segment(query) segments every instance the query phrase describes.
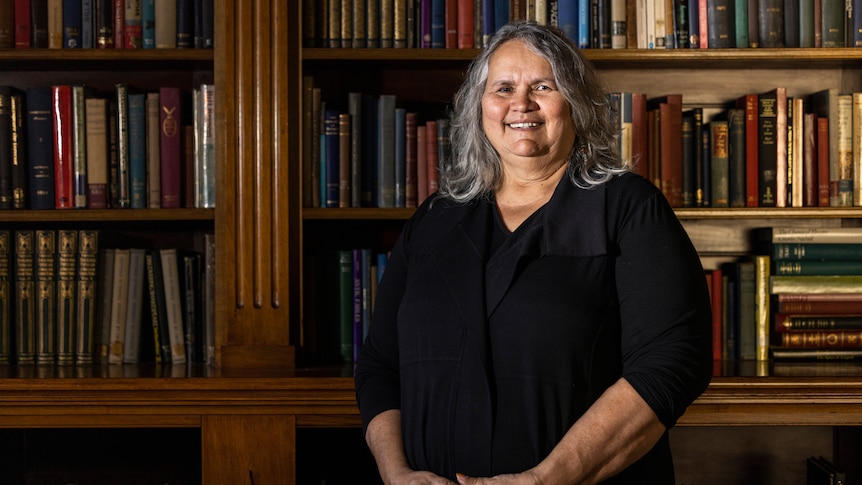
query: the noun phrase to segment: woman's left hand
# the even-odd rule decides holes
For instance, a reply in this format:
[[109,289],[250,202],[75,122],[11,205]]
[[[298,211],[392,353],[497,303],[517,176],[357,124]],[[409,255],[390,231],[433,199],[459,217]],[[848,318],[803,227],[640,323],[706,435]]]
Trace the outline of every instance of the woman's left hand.
[[458,473],[456,476],[457,480],[460,485],[540,485],[541,482],[536,475],[529,471],[521,473],[500,475],[485,478],[473,477]]

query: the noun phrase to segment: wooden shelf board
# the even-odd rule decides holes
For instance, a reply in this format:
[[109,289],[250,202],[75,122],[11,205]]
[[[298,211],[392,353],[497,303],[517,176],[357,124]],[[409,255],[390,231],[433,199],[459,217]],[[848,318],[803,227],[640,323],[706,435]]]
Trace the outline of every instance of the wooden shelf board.
[[122,222],[169,221],[214,221],[215,209],[86,209],[76,210],[70,209],[68,210],[8,210],[0,211],[0,223],[7,222],[107,222],[113,221]]

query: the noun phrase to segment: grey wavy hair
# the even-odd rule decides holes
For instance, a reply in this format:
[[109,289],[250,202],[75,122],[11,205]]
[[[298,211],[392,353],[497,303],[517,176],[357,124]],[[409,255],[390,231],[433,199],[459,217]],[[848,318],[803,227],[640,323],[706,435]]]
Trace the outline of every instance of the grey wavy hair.
[[454,97],[450,121],[450,155],[440,167],[440,195],[459,201],[467,201],[491,194],[500,182],[502,173],[500,157],[489,141],[482,127],[482,100],[487,79],[490,59],[500,46],[511,40],[520,40],[538,55],[546,59],[551,65],[557,86],[569,104],[576,137],[567,172],[572,183],[579,187],[588,188],[604,183],[616,175],[628,171],[626,163],[620,159],[617,135],[619,131],[613,126],[607,94],[601,87],[591,64],[587,63],[576,47],[560,29],[527,21],[517,21],[502,26],[478,56],[470,64],[463,83]]

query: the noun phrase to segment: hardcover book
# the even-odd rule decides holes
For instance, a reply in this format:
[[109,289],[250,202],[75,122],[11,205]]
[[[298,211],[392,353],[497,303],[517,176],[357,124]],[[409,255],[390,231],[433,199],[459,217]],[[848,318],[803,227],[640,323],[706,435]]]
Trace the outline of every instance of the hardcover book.
[[30,0],[30,36],[30,46],[33,48],[48,48],[48,0]]
[[12,138],[11,140],[12,126],[11,99],[12,88],[9,86],[0,86],[0,209],[11,209],[13,204],[12,187]]
[[82,48],[83,44],[82,39],[82,4],[81,0],[62,0],[62,48]]
[[180,208],[182,199],[181,182],[181,104],[180,89],[176,87],[161,87],[159,91],[159,100],[161,105],[160,116],[160,152],[161,156],[160,175],[161,208]]
[[10,262],[11,249],[13,242],[11,238],[12,234],[9,230],[0,230],[0,364],[7,364],[12,363],[12,359],[14,346],[12,338],[14,318],[12,314],[13,306],[12,307],[13,284],[14,286],[12,269]]
[[108,364],[122,364],[125,350],[126,334],[126,322],[129,285],[130,257],[130,249],[114,249],[113,279],[109,333]]
[[88,208],[88,181],[86,123],[86,96],[84,86],[80,85],[71,86],[72,106],[71,118],[72,126],[72,184],[73,196],[72,207],[77,208]]
[[116,208],[129,208],[131,203],[130,172],[130,146],[129,123],[129,89],[127,84],[118,82],[115,86],[116,118],[116,145],[115,149],[116,157]]
[[74,363],[75,355],[75,337],[77,333],[77,290],[78,230],[62,229],[57,232],[57,274],[56,291],[57,295],[56,318],[56,352],[58,365],[70,365]]
[[179,280],[179,262],[176,248],[167,248],[159,250],[161,262],[165,294],[166,310],[170,343],[171,363],[178,364],[187,362],[185,347],[183,324],[183,316],[181,298],[181,284]]
[[124,11],[124,49],[132,49],[143,48],[143,0],[125,0]]
[[35,232],[31,230],[20,230],[15,232],[15,254],[14,258],[15,290],[15,337],[17,361],[18,365],[35,363],[36,348],[36,320],[35,316],[37,293],[34,269],[35,251]]
[[12,208],[17,209],[29,209],[28,181],[29,177],[28,168],[27,141],[25,96],[21,91],[14,91],[10,97],[11,105],[11,121],[12,165],[11,170],[12,192]]
[[128,138],[130,207],[134,209],[141,209],[148,207],[147,168],[146,97],[146,93],[129,93],[128,98]]
[[128,364],[139,363],[140,353],[144,293],[145,275],[145,250],[141,248],[131,248],[129,256],[128,291],[126,302],[126,311],[123,324],[126,326],[124,332],[125,338],[123,349],[122,362]]
[[54,190],[55,194],[54,208],[59,209],[74,208],[74,157],[74,151],[71,85],[53,85],[52,90],[52,105],[53,155]]
[[108,104],[106,99],[97,97],[86,98],[86,131],[87,199],[88,207],[92,209],[104,209],[108,207],[108,174],[109,170],[108,143]]
[[77,278],[76,309],[75,364],[89,364],[94,362],[95,350],[95,338],[98,290],[97,285],[97,265],[99,248],[98,241],[98,230],[82,229],[78,231]]
[[40,364],[54,364],[56,356],[57,316],[57,304],[59,300],[57,290],[57,276],[55,268],[55,261],[57,249],[56,233],[51,230],[38,230],[34,232],[35,244],[33,248],[34,253],[35,303],[35,325],[33,337],[35,345],[35,363]]
[[161,268],[161,257],[157,250],[148,250],[145,257],[147,280],[147,287],[149,307],[150,324],[153,334],[155,363],[170,363],[171,359],[169,333],[163,279]]

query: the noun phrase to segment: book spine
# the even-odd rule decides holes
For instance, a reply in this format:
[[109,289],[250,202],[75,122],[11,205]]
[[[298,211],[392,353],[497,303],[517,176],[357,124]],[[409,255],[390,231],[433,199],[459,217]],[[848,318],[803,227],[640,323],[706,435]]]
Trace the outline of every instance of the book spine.
[[141,24],[142,28],[141,33],[141,39],[142,47],[146,49],[152,49],[156,47],[155,32],[155,0],[143,0],[142,4],[141,19]]
[[767,361],[770,341],[770,312],[771,308],[770,275],[771,268],[769,255],[759,255],[755,257],[755,319],[756,337],[755,341],[756,349],[756,361]]
[[199,162],[196,166],[195,177],[197,186],[195,207],[202,208],[214,208],[216,204],[216,185],[215,174],[216,168],[215,145],[215,84],[202,84],[199,89],[201,94],[200,110],[200,122],[201,126],[200,141],[198,145],[199,157]]
[[193,0],[176,0],[176,48],[194,48],[194,4]]
[[90,364],[94,362],[94,337],[97,309],[97,278],[98,230],[81,229],[78,234],[77,277],[76,313],[75,324],[76,328],[74,357],[76,364]]
[[[150,327],[153,334],[154,352],[154,359],[157,364],[164,363],[161,350],[160,319],[160,315],[164,316],[163,311],[160,314],[158,295],[159,288],[156,284],[156,277],[153,264],[154,258],[152,251],[147,251],[145,255],[145,263],[147,283],[147,294],[148,308],[150,320]],[[164,304],[164,299],[162,295],[161,301],[162,309]]]
[[125,9],[125,4],[126,0],[112,0],[113,4],[112,9],[112,27],[114,48],[119,49],[126,49]]
[[81,0],[62,0],[62,48],[82,48],[82,43],[81,31],[82,27],[82,8]]
[[771,283],[771,294],[792,293],[855,293],[862,284],[862,275],[773,275],[770,277]]
[[147,183],[147,168],[146,99],[146,93],[134,93],[128,95],[128,131],[130,208],[146,208],[148,200]]
[[107,364],[110,344],[110,335],[113,300],[113,280],[115,257],[115,249],[110,248],[98,251],[96,295],[97,299],[95,321],[92,335],[93,339],[93,363]]
[[405,118],[405,207],[414,208],[418,206],[417,195],[417,157],[418,153],[417,146],[417,113],[413,112],[407,112]]
[[162,362],[166,363],[170,363],[172,358],[171,349],[170,332],[167,313],[167,305],[161,255],[159,250],[151,250],[154,275],[156,288],[155,290],[157,299],[156,303],[158,312],[158,336],[154,343],[159,346]]
[[129,258],[129,269],[127,302],[124,322],[125,328],[125,339],[123,349],[123,363],[130,364],[138,363],[140,356],[141,325],[144,293],[143,289],[145,274],[145,250],[140,248],[131,248]]
[[54,364],[56,355],[56,342],[57,324],[56,301],[58,301],[56,276],[55,272],[56,240],[56,233],[51,230],[39,230],[34,232],[35,242],[34,250],[35,304],[35,361],[39,364]]
[[341,358],[343,363],[349,363],[353,362],[354,335],[353,332],[353,263],[352,250],[340,250],[338,253],[338,263],[339,277],[338,281],[339,335],[339,344]]
[[406,110],[398,107],[395,111],[394,140],[395,144],[394,149],[394,207],[405,207],[406,203]]
[[844,17],[845,7],[845,2],[839,1],[823,1],[821,4],[821,37],[822,47],[827,48],[845,47],[845,21]]
[[438,120],[430,120],[426,122],[426,164],[425,168],[427,187],[427,195],[432,196],[438,191],[439,185],[438,158],[438,150],[439,146],[437,141],[438,125]]
[[13,283],[10,263],[11,233],[9,230],[0,230],[0,364],[7,364],[12,363],[13,352],[12,325],[13,320],[12,313],[13,308],[12,303]]
[[325,183],[325,197],[324,207],[338,207],[339,203],[339,178],[340,156],[339,123],[339,112],[336,110],[326,110],[324,120],[324,127],[323,136],[325,141],[324,145],[325,151],[325,162],[321,167],[325,175],[321,178]]
[[709,48],[732,48],[736,47],[735,18],[735,0],[713,0],[707,2],[708,28],[708,44]]
[[74,194],[73,177],[73,157],[74,151],[72,123],[72,104],[71,85],[54,85],[52,89],[52,121],[54,145],[53,150],[53,165],[55,198],[54,205],[56,209],[65,209],[73,207]]
[[128,86],[123,83],[115,84],[115,97],[117,109],[116,130],[117,135],[116,140],[117,168],[116,174],[117,194],[116,208],[129,208],[131,203],[130,178],[130,152],[129,129],[129,99]]
[[30,0],[30,20],[31,24],[30,33],[30,46],[33,48],[48,48],[48,0]]
[[[202,27],[202,48],[206,49],[210,49],[214,48],[215,31],[214,26],[214,17],[215,9],[214,0],[201,0],[200,20]],[[354,47],[360,47],[355,45],[354,45]],[[358,14],[357,17],[361,17]]]
[[85,100],[86,112],[86,141],[87,207],[93,209],[104,209],[108,207],[108,136],[107,99],[93,97]]
[[35,232],[31,230],[15,231],[15,305],[15,335],[17,364],[35,364],[36,346],[36,302],[38,295],[36,287],[34,270]]
[[456,26],[457,48],[462,49],[469,49],[474,48],[474,2],[481,2],[481,0],[456,1],[457,15]]
[[11,137],[12,127],[11,87],[7,86],[0,86],[0,135],[0,168],[0,209],[11,209],[13,205],[12,182],[12,141]]
[[780,334],[780,346],[788,348],[817,348],[821,349],[830,348],[858,348],[862,347],[862,331],[856,330],[849,330],[845,331],[837,330],[835,331],[813,331],[785,332]]
[[720,120],[714,120],[710,122],[711,137],[710,141],[711,151],[711,176],[712,198],[712,207],[729,207],[729,143],[728,122],[725,118]]
[[74,363],[76,326],[77,280],[78,230],[62,230],[57,231],[57,272],[56,343],[57,347],[56,356],[58,365],[69,365]]
[[53,49],[63,49],[63,5],[65,0],[47,0],[47,47]]
[[21,92],[16,92],[10,95],[10,109],[11,121],[10,125],[11,151],[11,181],[12,209],[27,209],[29,204],[27,187],[28,175],[26,126],[25,97]]
[[160,175],[160,167],[161,163],[160,152],[160,100],[158,92],[151,92],[146,94],[145,106],[146,118],[146,187],[147,193],[146,206],[150,208],[159,208],[161,204]]
[[143,48],[143,10],[142,0],[125,0],[124,10],[124,21],[123,25],[124,33],[124,49],[132,49]]
[[338,114],[338,163],[336,175],[338,187],[337,206],[343,208],[350,207],[351,193],[350,189],[351,185],[351,147],[350,143],[351,137],[351,114],[342,112]]
[[125,335],[130,263],[130,249],[115,249],[114,258],[111,309],[108,354],[108,364],[122,364],[125,350]]
[[776,295],[775,313],[779,313],[799,315],[853,315],[862,314],[862,293],[850,294],[837,294],[782,294]]
[[26,49],[31,47],[31,41],[30,0],[14,0],[14,48],[19,49]]
[[173,87],[163,87],[159,89],[160,114],[160,174],[161,208],[180,208],[182,199],[181,184],[181,103],[179,88]]
[[170,350],[172,363],[179,364],[187,362],[184,339],[182,307],[177,252],[175,248],[160,249],[163,278],[165,289],[166,312],[170,339]]
[[776,183],[777,157],[777,100],[775,91],[759,94],[758,101],[758,131],[759,147],[758,160],[759,174],[758,181],[759,207],[775,207],[777,203],[776,199],[777,187]]
[[97,48],[104,49],[111,49],[115,48],[114,41],[113,4],[113,0],[95,0],[95,30],[96,40],[95,44]]
[[758,12],[758,43],[760,47],[769,48],[785,47],[784,20],[784,0],[758,0],[759,9]]
[[155,5],[155,48],[167,48],[171,49],[177,47],[177,0],[156,0]]
[[838,101],[837,145],[838,153],[838,206],[843,207],[853,206],[853,182],[854,178],[853,169],[853,107],[852,94],[838,94]]
[[[362,93],[356,92],[350,92],[348,95],[348,112],[350,119],[350,134],[349,138],[350,144],[350,171],[349,175],[350,199],[350,207],[361,207],[362,175],[362,169],[363,147],[362,132],[363,126]],[[310,159],[307,164],[310,166]]]
[[813,261],[822,260],[845,261],[862,261],[862,244],[848,243],[839,243],[788,242],[784,243],[774,243],[772,246],[772,256],[777,261]]
[[862,315],[793,315],[779,312],[775,314],[775,331],[780,332],[830,331],[837,330],[858,330],[862,329]]
[[843,275],[862,274],[862,261],[845,261],[841,260],[829,261],[806,261],[776,260],[774,274],[781,275]]
[[95,25],[94,10],[94,6],[95,0],[81,0],[81,47],[87,49],[95,48],[95,36],[94,29]]
[[774,243],[782,242],[819,243],[862,243],[862,228],[858,227],[841,227],[773,226],[764,233],[764,237]]
[[184,340],[187,362],[203,362],[203,348],[202,321],[200,295],[200,254],[182,254],[182,269],[181,273],[182,285],[182,299],[184,334]]
[[80,85],[71,86],[72,106],[72,179],[73,199],[72,204],[74,208],[88,208],[88,184],[86,122],[86,101],[84,87]]

